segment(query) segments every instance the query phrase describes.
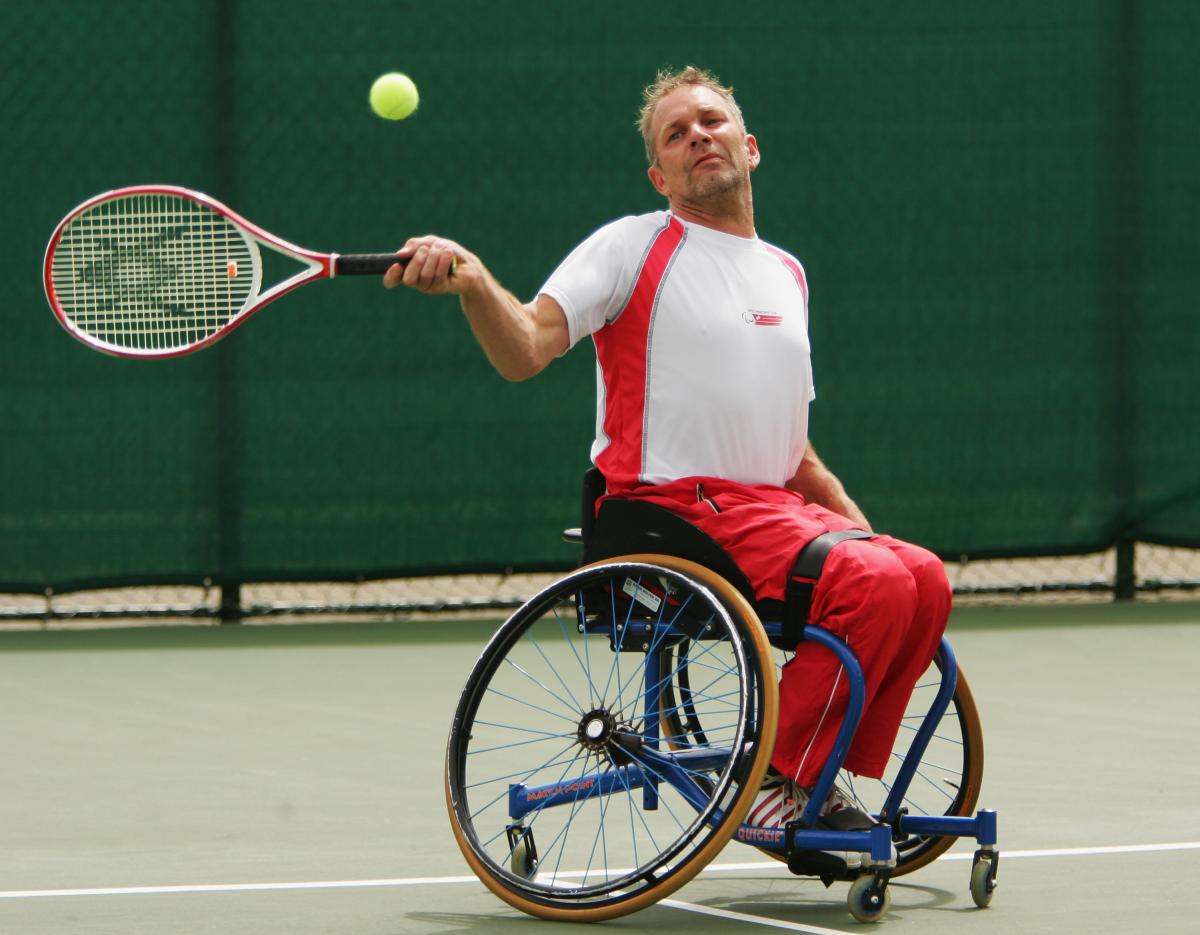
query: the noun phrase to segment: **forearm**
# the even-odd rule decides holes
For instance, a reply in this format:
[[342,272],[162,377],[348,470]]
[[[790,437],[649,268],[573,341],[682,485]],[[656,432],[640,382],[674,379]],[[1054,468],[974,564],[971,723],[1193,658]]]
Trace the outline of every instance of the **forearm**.
[[454,242],[432,235],[411,239],[397,253],[397,262],[384,276],[384,285],[392,289],[401,284],[430,295],[454,294],[459,296],[462,309],[477,340],[489,361],[502,376],[511,381],[524,380],[536,374],[569,346],[569,334],[565,315],[555,301],[543,295],[526,306],[499,283],[477,256]]
[[473,333],[490,363],[506,380],[519,381],[533,376],[542,370],[554,355],[545,346],[545,335],[538,326],[536,306],[526,306],[496,280],[490,272],[480,266],[474,283],[460,294],[461,306]]
[[808,502],[815,503],[843,516],[867,530],[871,527],[864,514],[845,490],[841,482],[823,463],[809,442],[798,469],[793,477],[787,481],[786,486],[800,493]]

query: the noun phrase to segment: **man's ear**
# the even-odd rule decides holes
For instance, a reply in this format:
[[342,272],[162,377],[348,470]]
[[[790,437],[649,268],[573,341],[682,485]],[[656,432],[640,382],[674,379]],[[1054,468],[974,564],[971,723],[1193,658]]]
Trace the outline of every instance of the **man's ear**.
[[666,185],[666,180],[664,175],[656,164],[650,166],[647,170],[648,177],[656,190],[665,197],[670,198],[670,193]]
[[761,161],[761,154],[758,148],[757,140],[753,134],[747,133],[745,139],[749,160],[749,166],[752,171],[757,168]]

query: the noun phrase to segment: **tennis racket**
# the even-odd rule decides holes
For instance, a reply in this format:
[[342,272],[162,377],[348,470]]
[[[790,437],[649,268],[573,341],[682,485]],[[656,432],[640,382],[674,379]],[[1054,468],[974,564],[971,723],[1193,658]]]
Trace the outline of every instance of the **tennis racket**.
[[[309,282],[346,275],[380,275],[399,260],[394,254],[337,255],[320,253],[291,244],[259,228],[224,205],[203,194],[180,187],[159,185],[124,188],[100,194],[79,205],[62,220],[50,240],[43,265],[46,295],[58,320],[72,335],[94,349],[122,357],[165,358],[194,352],[216,342],[272,301]],[[300,262],[303,268],[291,276],[264,288],[262,247]]]

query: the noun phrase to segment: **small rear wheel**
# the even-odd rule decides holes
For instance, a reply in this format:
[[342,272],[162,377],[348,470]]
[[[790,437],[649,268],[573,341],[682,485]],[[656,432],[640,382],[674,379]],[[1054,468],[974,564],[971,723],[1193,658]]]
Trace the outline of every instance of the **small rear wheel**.
[[970,891],[975,905],[980,908],[986,908],[990,905],[995,889],[995,877],[993,872],[994,858],[986,856],[977,856],[972,865],[970,881]]

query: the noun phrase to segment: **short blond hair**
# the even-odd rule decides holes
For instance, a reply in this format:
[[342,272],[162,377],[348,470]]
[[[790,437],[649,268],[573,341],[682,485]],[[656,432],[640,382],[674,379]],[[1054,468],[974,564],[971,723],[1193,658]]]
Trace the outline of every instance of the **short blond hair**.
[[643,89],[643,103],[636,123],[642,135],[649,164],[654,165],[657,161],[656,147],[651,134],[651,123],[654,112],[659,103],[668,95],[682,87],[691,86],[703,86],[719,95],[729,107],[741,130],[745,134],[745,123],[740,109],[733,95],[733,88],[724,86],[711,72],[691,65],[677,71],[659,70],[654,81]]

